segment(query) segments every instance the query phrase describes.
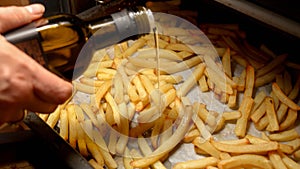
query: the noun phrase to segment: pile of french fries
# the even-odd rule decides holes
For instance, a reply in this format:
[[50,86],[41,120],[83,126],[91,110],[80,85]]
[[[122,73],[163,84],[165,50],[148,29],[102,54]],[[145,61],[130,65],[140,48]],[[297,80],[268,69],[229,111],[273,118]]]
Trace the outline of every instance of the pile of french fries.
[[[264,45],[259,48],[254,47],[247,42],[245,33],[235,24],[218,25],[214,24],[204,24],[199,26],[203,32],[185,27],[181,27],[161,17],[160,23],[165,23],[163,31],[156,36],[150,33],[133,41],[129,40],[95,52],[88,68],[80,78],[73,81],[74,87],[74,95],[65,104],[61,105],[50,115],[40,114],[41,118],[45,120],[51,127],[59,126],[59,134],[84,156],[94,168],[153,168],[157,169],[170,168],[164,164],[180,144],[194,144],[194,149],[190,152],[197,154],[197,159],[179,162],[171,167],[175,169],[200,168],[212,169],[217,168],[225,169],[234,168],[292,169],[300,168],[300,164],[297,163],[300,158],[300,139],[297,130],[297,114],[300,108],[297,102],[300,84],[300,77],[290,73],[299,71],[299,65],[288,63],[288,54],[276,55]],[[190,94],[194,92],[213,93],[211,99],[216,100],[226,106],[226,110],[218,111],[210,108],[214,106],[192,98]],[[235,139],[226,139],[226,137],[215,137],[231,124],[235,124],[233,130],[228,132],[234,135]],[[256,130],[255,134],[251,133],[250,126],[254,126]],[[158,41],[159,51],[155,49],[155,41]],[[156,52],[161,57],[157,61]],[[131,146],[136,141],[137,146]],[[121,162],[116,157],[121,157]]]

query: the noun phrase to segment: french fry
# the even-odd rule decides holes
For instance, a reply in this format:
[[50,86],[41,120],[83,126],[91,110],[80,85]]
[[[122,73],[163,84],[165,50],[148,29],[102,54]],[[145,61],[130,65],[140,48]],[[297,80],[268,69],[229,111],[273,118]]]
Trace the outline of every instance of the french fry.
[[174,165],[173,169],[187,169],[200,168],[204,168],[210,166],[216,166],[219,160],[217,158],[213,157],[206,157],[199,159],[195,160],[191,160],[183,162],[179,162]]
[[201,63],[197,66],[196,66],[192,73],[192,75],[182,83],[177,92],[177,96],[179,97],[186,96],[186,95],[197,83],[197,82],[203,74],[205,69],[205,64],[203,63]]
[[293,127],[292,129],[283,131],[282,132],[274,133],[269,135],[269,138],[274,141],[281,141],[281,142],[285,141],[289,141],[294,139],[298,137],[299,137],[299,135],[295,129]]
[[94,159],[91,159],[88,161],[91,166],[95,169],[104,169],[103,166],[99,165]]
[[239,137],[244,137],[246,133],[248,120],[253,103],[254,102],[252,98],[250,97],[244,96],[243,100],[239,109],[242,115],[241,116],[237,121],[235,128],[235,134]]
[[241,116],[241,112],[239,111],[234,111],[230,112],[223,112],[222,117],[227,121],[239,119]]
[[[138,144],[140,149],[144,155],[145,156],[146,156],[152,153],[152,151],[145,138],[141,136],[138,139]],[[154,162],[152,165],[151,163],[151,167],[153,167],[155,169],[166,169],[166,168],[162,162],[161,161],[158,161]]]
[[99,147],[86,135],[85,134],[85,138],[84,138],[87,144],[88,151],[90,152],[95,159],[98,165],[103,166],[104,164],[104,159],[100,151],[99,152]]
[[227,76],[232,77],[231,66],[231,59],[230,52],[230,48],[227,48],[225,52],[222,57],[222,62],[224,70],[227,75]]
[[56,125],[59,119],[61,112],[61,106],[58,106],[53,113],[51,113],[47,119],[46,123],[52,128]]
[[245,84],[244,97],[252,97],[253,93],[255,79],[254,68],[251,66],[247,66],[246,69],[246,79]]
[[184,136],[183,141],[187,143],[188,143],[192,142],[195,138],[200,136],[200,133],[198,129],[194,129],[190,131]]
[[61,137],[65,140],[68,140],[69,130],[69,126],[68,122],[69,124],[68,117],[68,112],[64,109],[62,110],[61,111],[59,120],[60,122],[60,126],[59,126],[60,128],[59,133]]
[[286,117],[284,121],[280,124],[279,129],[279,131],[282,131],[289,128],[289,127],[294,126],[295,122],[297,119],[297,111],[293,110],[294,109],[289,109]]
[[284,66],[280,65],[279,67],[272,71],[271,71],[264,75],[256,78],[255,83],[255,87],[258,87],[263,86],[267,84],[272,82],[275,79],[276,75],[276,74],[280,73],[284,70]]
[[171,137],[166,141],[152,153],[147,157],[144,157],[144,158],[132,161],[131,165],[135,167],[144,167],[148,166],[162,157],[164,157],[164,155],[170,152],[181,140],[189,128],[190,126],[189,124],[192,118],[192,107],[188,106],[185,109],[185,114],[178,127]]
[[[159,57],[162,58],[167,59],[171,61],[173,60],[176,61],[182,61],[183,59],[182,57],[177,54],[179,53],[177,53],[172,50],[163,49],[159,49]],[[137,57],[142,58],[154,58],[156,55],[156,49],[154,48],[148,48],[144,49],[140,49],[139,48]]]
[[258,123],[259,120],[265,115],[266,111],[266,106],[263,102],[263,104],[260,104],[260,105],[252,114],[250,118],[251,118],[251,119],[254,123]]
[[124,89],[122,81],[122,78],[120,74],[118,73],[116,73],[115,77],[114,75],[113,84],[113,88],[115,89],[114,98],[114,99],[118,105],[119,104],[122,103],[124,100],[124,92],[123,94]]
[[287,168],[283,162],[279,154],[273,151],[268,153],[269,158],[275,169],[287,169]]
[[210,141],[211,140],[206,140],[201,137],[196,137],[193,141],[192,143],[198,148],[202,150],[208,154],[209,154],[213,157],[218,158],[216,159],[220,159],[221,151],[220,151],[213,146]]
[[118,126],[122,125],[119,123],[121,123],[120,116],[120,111],[117,104],[110,93],[108,92],[107,92],[104,97],[105,97],[105,99],[111,107],[112,109],[114,121],[115,121],[117,126]]
[[266,153],[269,151],[277,150],[279,146],[277,142],[270,142],[257,144],[253,144],[239,145],[225,144],[217,141],[213,141],[213,139],[211,142],[214,147],[220,151],[231,153],[247,154],[245,153],[254,154]]
[[136,41],[123,52],[123,57],[126,58],[127,58],[137,51],[137,50],[145,45],[146,41],[147,40],[145,40],[141,38]]
[[291,169],[300,168],[300,164],[296,163],[296,162],[286,155],[282,153],[281,152],[281,157],[284,163],[287,167],[289,169]]
[[206,76],[201,76],[198,82],[200,88],[202,92],[207,92],[209,89],[206,79]]
[[279,130],[279,126],[275,110],[274,106],[274,102],[272,98],[270,97],[266,97],[265,102],[266,108],[265,106],[266,112],[266,114],[268,118],[269,124],[269,126],[267,128],[268,131],[277,131]]
[[265,66],[260,69],[259,68],[256,72],[256,77],[260,77],[266,74],[276,67],[277,66],[283,63],[287,57],[287,55],[285,54],[278,56]]
[[102,99],[111,87],[112,83],[111,81],[105,81],[99,88],[97,92],[95,94],[96,105],[99,107],[100,107],[101,103],[100,103]]
[[[73,106],[69,106],[71,107],[67,108],[69,125],[69,142],[72,147],[74,148],[78,147],[76,146],[77,144],[77,123],[76,112],[75,107]],[[81,110],[80,107],[77,111],[80,111]]]
[[271,163],[265,156],[252,154],[244,154],[242,155],[237,155],[225,160],[222,160],[218,163],[218,167],[222,169],[236,168],[240,168],[246,166],[253,167],[261,169],[271,169],[273,168]]
[[300,110],[300,106],[295,103],[286,95],[285,95],[278,85],[274,82],[273,84],[272,82],[272,90],[281,102],[285,104],[289,107],[294,110]]
[[81,123],[76,123],[77,135],[77,144],[80,154],[85,157],[89,157],[88,156],[87,144],[85,138],[85,134],[80,124]]

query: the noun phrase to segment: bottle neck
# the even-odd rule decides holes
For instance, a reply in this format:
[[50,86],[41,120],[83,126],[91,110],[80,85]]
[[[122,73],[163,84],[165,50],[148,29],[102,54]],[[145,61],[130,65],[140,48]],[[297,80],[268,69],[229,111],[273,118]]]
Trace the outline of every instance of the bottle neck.
[[92,22],[89,22],[88,27],[91,33],[94,34],[97,32],[97,34],[101,33],[117,32],[120,37],[128,38],[127,37],[140,34],[150,33],[152,29],[150,29],[154,27],[154,18],[151,11],[143,7],[136,7],[134,8],[124,9],[124,10],[96,20]]

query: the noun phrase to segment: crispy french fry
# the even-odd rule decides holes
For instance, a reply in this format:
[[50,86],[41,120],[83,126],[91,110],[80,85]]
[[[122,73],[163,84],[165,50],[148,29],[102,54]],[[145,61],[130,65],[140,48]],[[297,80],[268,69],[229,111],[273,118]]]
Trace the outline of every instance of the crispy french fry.
[[252,97],[253,93],[255,79],[254,68],[251,66],[247,66],[246,69],[246,79],[245,83],[244,98],[245,96],[248,97]]
[[270,160],[272,163],[275,169],[287,169],[287,168],[283,162],[279,154],[277,153],[275,152],[277,151],[272,151],[268,153]]
[[293,110],[294,109],[289,109],[286,117],[284,121],[280,124],[279,129],[279,131],[282,131],[289,128],[289,127],[294,126],[295,123],[297,119],[297,113],[298,115],[297,111]]
[[59,120],[60,122],[59,128],[60,127],[59,133],[61,137],[65,140],[68,140],[69,133],[69,129],[68,112],[64,109],[62,110],[61,111]]
[[235,134],[239,137],[244,137],[246,133],[248,120],[253,103],[254,102],[252,98],[250,97],[244,96],[243,100],[239,109],[242,115],[241,116],[237,121],[235,128]]
[[[141,136],[141,137],[138,138],[138,144],[140,149],[144,155],[145,156],[146,156],[152,153],[152,151],[145,138]],[[153,167],[155,169],[166,169],[166,168],[162,162],[161,161],[158,161],[154,162],[152,165],[151,163],[151,167]]]
[[294,110],[300,110],[300,106],[298,105],[286,95],[284,93],[277,84],[278,83],[273,82],[275,83],[272,83],[272,90],[281,102],[285,104],[289,107]]
[[223,169],[236,168],[240,168],[245,166],[256,167],[254,168],[265,169],[271,169],[273,168],[271,162],[264,156],[252,154],[245,154],[241,155],[238,155],[225,160],[221,160],[218,164],[218,167]]
[[205,152],[218,159],[220,159],[221,151],[220,151],[213,146],[210,141],[211,140],[206,140],[200,137],[196,137],[193,141],[192,143],[197,147]]
[[146,41],[143,39],[141,38],[136,41],[123,52],[123,57],[126,58],[127,58],[137,51],[137,50],[145,45]]
[[297,131],[293,128],[292,129],[276,133],[270,134],[269,137],[271,140],[276,141],[289,141],[294,139],[298,137],[299,137],[299,135]]
[[232,77],[231,63],[230,48],[227,48],[225,52],[222,57],[222,62],[225,73],[230,77]]
[[277,142],[270,142],[255,144],[238,145],[226,144],[217,141],[213,141],[213,139],[211,142],[214,147],[220,151],[222,151],[230,153],[241,153],[245,154],[246,153],[255,154],[266,153],[269,151],[277,150],[279,146]]
[[182,83],[177,92],[177,96],[179,97],[186,96],[186,95],[197,83],[197,82],[203,74],[205,69],[205,64],[203,63],[201,63],[197,66],[196,66],[192,73],[192,75]]
[[99,88],[99,89],[95,94],[96,105],[99,107],[100,107],[102,98],[104,98],[105,95],[111,87],[112,83],[111,81],[105,81]]
[[267,130],[270,131],[278,131],[279,129],[279,125],[276,114],[274,106],[274,102],[272,98],[270,97],[266,97],[265,102],[266,108],[265,106],[266,112],[266,114],[268,118],[269,124],[269,126],[270,128],[267,127]]
[[287,57],[287,55],[285,54],[278,56],[265,66],[261,68],[256,71],[256,77],[260,77],[266,74],[276,67],[277,66],[283,63]]
[[204,168],[210,166],[216,166],[219,160],[217,158],[213,157],[204,157],[204,158],[193,160],[191,160],[183,162],[179,162],[174,165],[173,169],[187,169],[200,168]]
[[299,164],[286,155],[282,153],[280,154],[282,159],[284,163],[287,167],[289,169],[293,169],[300,168],[300,164]]
[[54,127],[57,123],[60,117],[61,111],[61,106],[58,106],[53,113],[51,113],[47,119],[46,123],[52,128],[54,128]]

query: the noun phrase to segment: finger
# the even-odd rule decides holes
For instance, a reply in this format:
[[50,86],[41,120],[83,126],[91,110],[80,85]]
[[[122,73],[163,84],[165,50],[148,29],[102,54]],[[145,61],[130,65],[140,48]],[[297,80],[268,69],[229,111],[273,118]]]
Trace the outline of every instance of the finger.
[[37,66],[38,71],[35,71],[33,86],[34,84],[34,92],[37,97],[46,102],[57,104],[60,104],[64,102],[71,96],[72,92],[72,87],[71,83],[64,80],[60,78],[54,74],[43,68],[44,67]]
[[51,113],[57,108],[57,104],[48,103],[41,100],[38,97],[34,96],[30,99],[29,98],[27,103],[25,103],[26,106],[24,108],[29,111],[43,113]]
[[2,124],[6,122],[16,122],[22,120],[24,116],[24,111],[18,108],[12,108],[8,110],[5,111],[7,112],[0,113],[0,124]]
[[42,17],[43,14],[45,10],[44,6],[40,4],[33,4],[23,7],[18,6],[1,7],[0,10],[0,33],[3,33],[14,28],[16,28],[29,23],[41,17]]

